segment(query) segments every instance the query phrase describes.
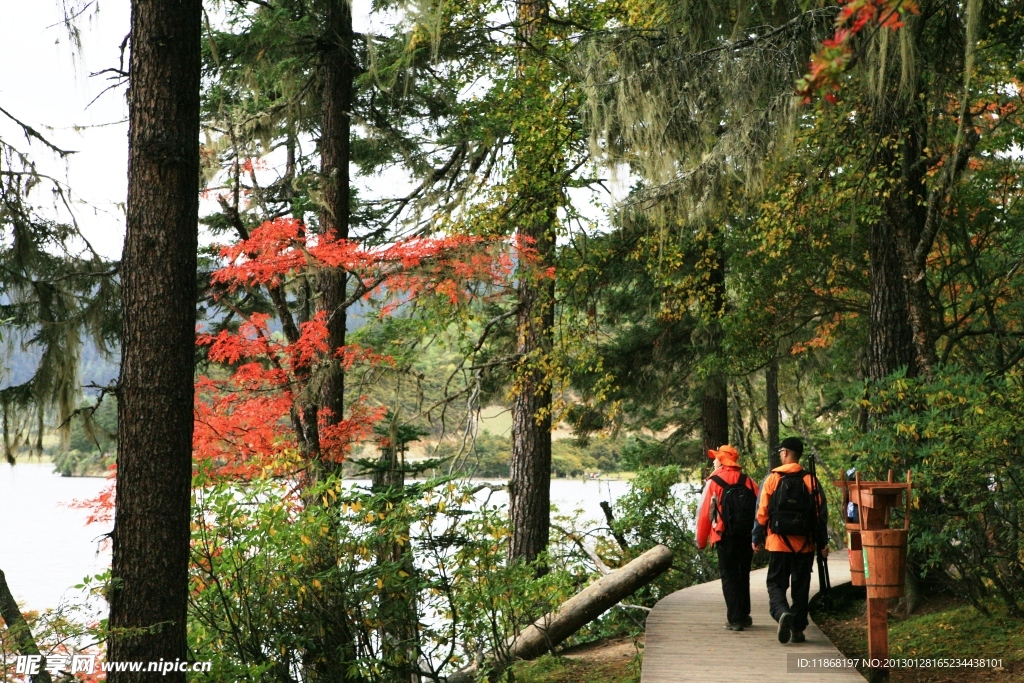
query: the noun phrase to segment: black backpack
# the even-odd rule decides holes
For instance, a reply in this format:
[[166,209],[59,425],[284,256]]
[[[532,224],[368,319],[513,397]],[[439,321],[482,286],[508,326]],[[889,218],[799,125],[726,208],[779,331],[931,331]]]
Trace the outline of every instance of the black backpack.
[[815,528],[816,513],[814,498],[803,482],[808,473],[802,470],[798,472],[782,474],[779,482],[770,499],[768,507],[769,517],[769,528],[772,533],[782,536],[812,536]]
[[720,517],[723,521],[722,536],[738,537],[743,535],[750,536],[756,515],[757,499],[755,494],[746,484],[747,476],[741,473],[737,483],[730,485],[716,475],[711,477],[723,490],[720,502]]

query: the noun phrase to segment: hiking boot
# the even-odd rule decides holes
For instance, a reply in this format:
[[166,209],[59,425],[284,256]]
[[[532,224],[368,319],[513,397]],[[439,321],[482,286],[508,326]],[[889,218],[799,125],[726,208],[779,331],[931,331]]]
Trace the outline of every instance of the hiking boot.
[[790,639],[790,643],[802,643],[806,641],[805,635],[803,631],[794,631]]
[[729,622],[725,626],[726,630],[737,631],[744,631],[744,625],[742,624]]
[[790,641],[792,633],[792,625],[794,617],[792,613],[787,612],[782,614],[779,620],[777,633],[779,642],[782,643],[786,643]]
[[744,618],[742,622],[741,622],[744,627],[750,627],[753,625],[753,621],[751,617],[749,615]]

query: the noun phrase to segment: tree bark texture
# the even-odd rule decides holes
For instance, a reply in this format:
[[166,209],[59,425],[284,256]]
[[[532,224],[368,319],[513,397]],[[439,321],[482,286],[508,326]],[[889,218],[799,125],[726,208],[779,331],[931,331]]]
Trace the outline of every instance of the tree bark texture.
[[[550,382],[541,366],[549,356],[553,342],[555,282],[553,277],[538,277],[527,270],[543,273],[554,265],[556,212],[550,195],[538,198],[520,197],[520,201],[527,205],[519,235],[532,242],[538,260],[532,269],[522,268],[518,283],[517,352],[520,363],[516,392],[513,401],[512,452],[510,461],[509,508],[512,530],[509,547],[509,560],[532,562],[546,549],[549,540],[552,406]],[[528,44],[549,12],[546,0],[522,0],[517,4],[521,43]],[[521,168],[530,165],[523,150],[516,148],[517,164]],[[551,177],[556,174],[550,160],[543,160]],[[521,57],[520,77],[524,71]]]
[[708,378],[703,389],[701,399],[702,433],[703,446],[705,450],[716,450],[722,446],[729,443],[728,428],[728,402],[726,382],[722,375],[716,374]]
[[[517,352],[523,360],[523,374],[513,400],[512,451],[510,462],[509,506],[512,529],[509,550],[510,559],[532,562],[546,549],[549,538],[550,504],[552,402],[550,384],[543,370],[535,366],[551,352],[553,334],[555,282],[550,278],[538,281],[527,275],[520,278]],[[548,228],[533,233],[542,263],[550,262],[554,248],[554,237]]]
[[782,464],[778,450],[780,441],[779,422],[778,360],[774,358],[768,364],[765,369],[766,391],[767,435],[769,454],[769,468],[774,469]]
[[871,381],[877,381],[905,366],[910,376],[916,374],[915,350],[909,315],[906,286],[894,228],[884,217],[871,225],[869,239],[870,279],[868,371]]
[[[332,0],[327,3],[321,75],[322,83],[322,110],[320,147],[323,206],[319,217],[321,233],[333,232],[338,239],[348,239],[350,218],[350,141],[355,63],[351,7],[348,0]],[[329,349],[338,349],[345,345],[347,316],[344,304],[347,298],[347,275],[342,269],[325,269],[318,275],[319,307],[327,316]],[[326,424],[335,424],[344,418],[344,373],[336,358],[330,365],[322,387],[320,407],[327,410]]]
[[[129,105],[129,158],[126,236],[121,266],[123,330],[121,370],[118,395],[118,452],[110,609],[109,661],[171,661],[187,659],[186,636],[192,459],[199,173],[199,112],[201,0],[135,0],[132,5]],[[184,682],[185,673],[110,672],[110,683],[156,680]]]
[[[715,450],[729,443],[727,382],[725,376],[716,370],[706,379],[701,396],[701,415],[702,437],[704,451]],[[708,338],[708,350],[718,361],[721,354],[721,340],[722,334],[718,317],[724,312],[725,300],[725,266],[721,253],[715,256],[715,262],[709,275],[708,285],[712,307]]]
[[[531,660],[551,650],[581,628],[670,568],[672,563],[672,553],[666,546],[657,545],[623,567],[602,577],[565,602],[555,611],[538,620],[511,639],[505,652],[497,659],[492,657],[490,664],[500,670],[516,660]],[[472,665],[447,678],[447,683],[468,683],[475,680],[480,667]]]

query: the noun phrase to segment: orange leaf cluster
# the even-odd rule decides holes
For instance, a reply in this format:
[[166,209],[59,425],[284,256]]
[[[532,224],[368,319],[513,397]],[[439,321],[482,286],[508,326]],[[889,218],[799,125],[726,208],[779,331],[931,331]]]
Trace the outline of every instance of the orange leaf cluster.
[[839,0],[841,8],[835,22],[835,31],[832,37],[823,41],[821,47],[812,55],[808,73],[797,82],[797,94],[801,96],[805,104],[810,103],[815,95],[822,96],[832,104],[837,101],[836,92],[840,89],[839,78],[854,61],[853,39],[866,28],[882,29],[895,31],[903,26],[903,17],[908,14],[920,13],[915,0]]

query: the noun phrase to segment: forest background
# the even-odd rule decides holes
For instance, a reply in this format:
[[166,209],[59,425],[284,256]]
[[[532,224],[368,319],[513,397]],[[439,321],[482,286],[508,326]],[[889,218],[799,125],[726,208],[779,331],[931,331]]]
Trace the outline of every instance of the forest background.
[[[599,574],[662,542],[675,553],[672,570],[632,598],[643,609],[671,590],[715,577],[714,559],[694,549],[691,499],[672,486],[708,473],[707,449],[732,442],[757,478],[766,473],[781,430],[803,436],[825,480],[855,466],[866,478],[910,470],[919,486],[911,528],[909,600],[944,593],[1020,620],[1024,585],[1021,527],[1022,236],[1019,197],[1022,6],[1011,2],[663,2],[659,0],[379,3],[380,32],[356,33],[345,0],[223,2],[162,15],[163,3],[135,0],[132,40],[139,41],[149,16],[178,22],[173,54],[154,60],[164,42],[142,42],[106,71],[116,92],[130,82],[131,130],[127,247],[120,263],[103,257],[82,240],[67,186],[36,169],[33,158],[66,154],[0,101],[20,136],[2,141],[0,318],[7,347],[34,370],[0,388],[6,457],[12,461],[41,450],[52,429],[69,444],[60,466],[70,473],[117,456],[117,488],[94,502],[96,520],[118,516],[112,572],[86,582],[111,600],[111,620],[84,624],[62,614],[25,622],[2,643],[13,652],[83,637],[127,658],[213,660],[218,680],[435,680],[475,661],[499,677],[508,637]],[[601,529],[549,515],[551,475],[635,469],[636,483]],[[83,392],[80,362],[86,352],[123,356],[119,379]],[[594,623],[580,637],[637,631],[642,610],[620,609]],[[509,506],[480,504],[473,476],[508,477]],[[483,432],[479,412],[495,405],[510,410],[510,437]],[[181,571],[162,568],[147,535],[181,549]],[[614,178],[632,188],[605,216],[593,208]],[[354,178],[402,178],[396,193],[370,197]],[[168,614],[138,607],[147,585],[167,596]],[[70,37],[95,6],[64,4]],[[166,393],[138,388],[165,378],[178,382]],[[177,96],[159,92],[161,64]],[[356,473],[373,481],[365,490],[346,486]],[[571,438],[552,442],[552,426],[570,428]],[[173,622],[175,638],[153,626]]]

